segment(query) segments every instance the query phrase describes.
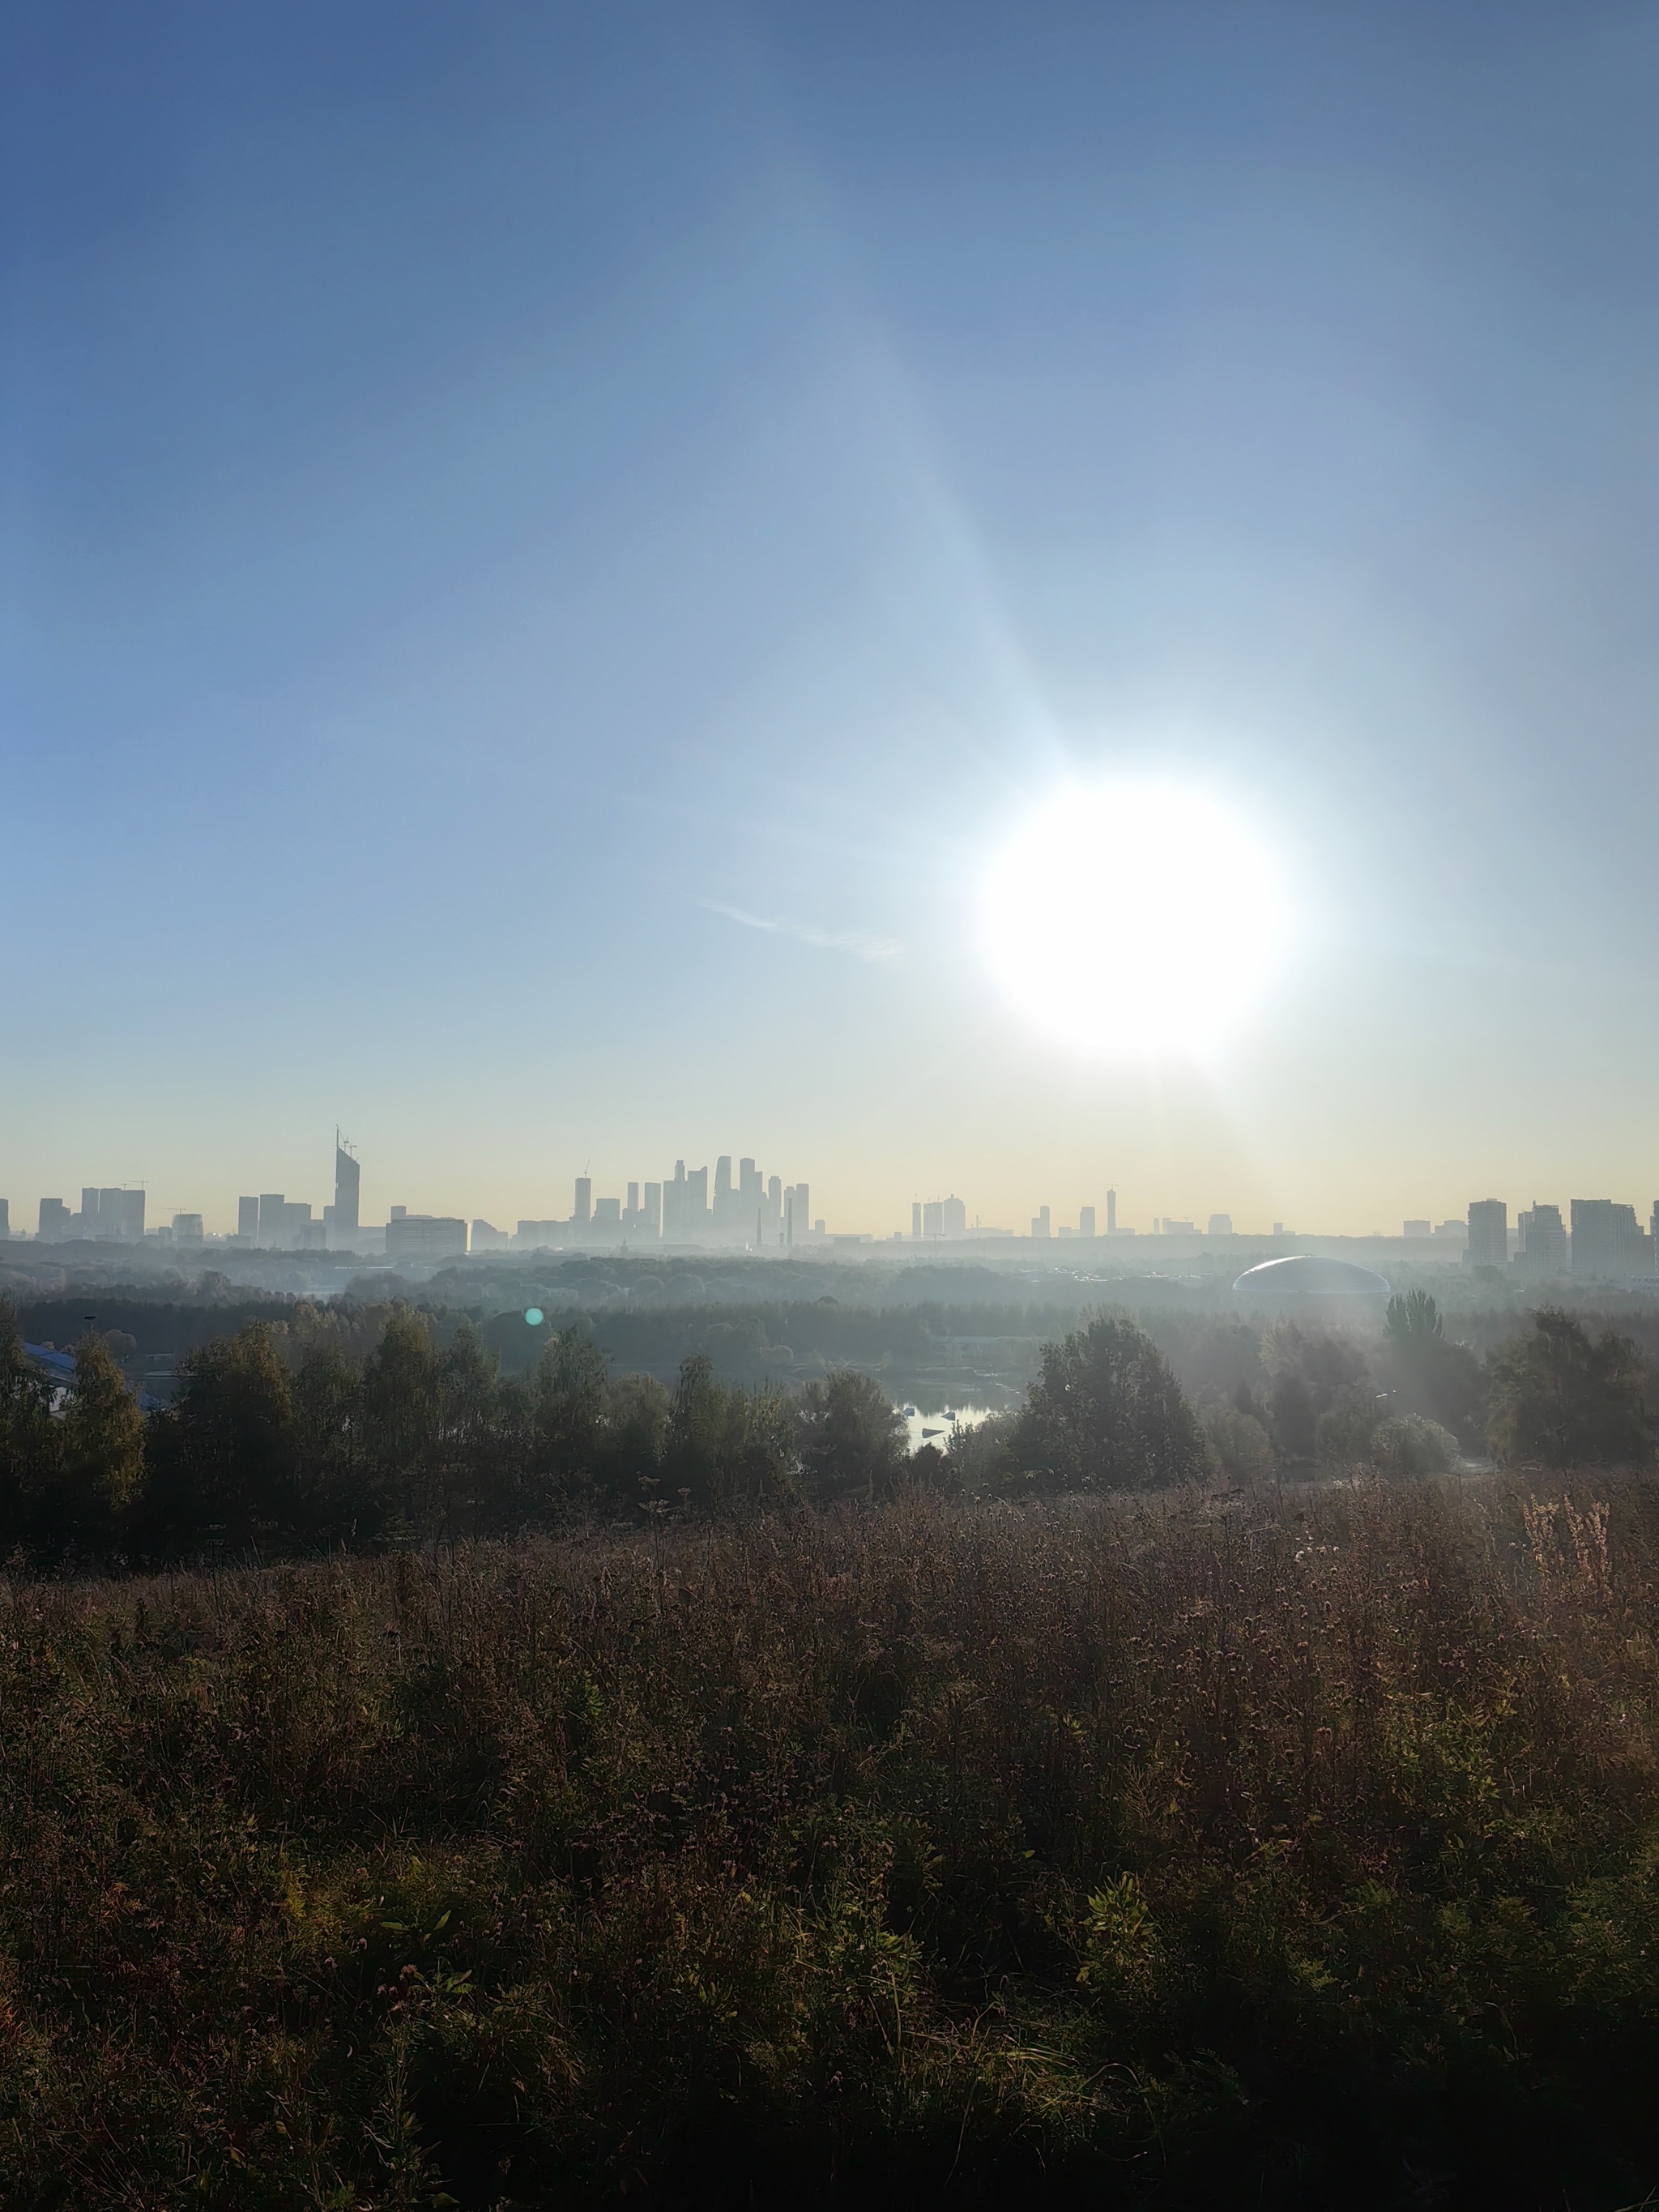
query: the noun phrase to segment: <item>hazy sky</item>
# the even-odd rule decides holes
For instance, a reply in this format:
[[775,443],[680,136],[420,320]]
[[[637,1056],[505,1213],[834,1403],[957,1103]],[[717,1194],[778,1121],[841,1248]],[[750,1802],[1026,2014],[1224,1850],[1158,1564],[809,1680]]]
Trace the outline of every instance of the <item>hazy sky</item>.
[[[28,1227],[40,1194],[142,1177],[154,1218],[269,1188],[323,1203],[337,1120],[364,1152],[364,1208],[562,1214],[584,1167],[603,1190],[731,1152],[812,1187],[832,1226],[889,1231],[945,1189],[1005,1224],[1120,1192],[1122,1210],[1365,1231],[1485,1196],[1652,1200],[1659,1188],[1659,12],[1634,5],[1041,5],[342,4],[14,4],[0,9],[0,900],[6,954],[0,1188]],[[1235,806],[1278,857],[1297,915],[1292,953],[1253,1020],[1219,1052],[1103,1061],[1035,1033],[988,982],[974,916],[986,866],[1028,807],[1067,780],[1131,772]],[[1163,896],[1206,897],[1175,841]],[[1224,904],[1249,927],[1248,871]]]

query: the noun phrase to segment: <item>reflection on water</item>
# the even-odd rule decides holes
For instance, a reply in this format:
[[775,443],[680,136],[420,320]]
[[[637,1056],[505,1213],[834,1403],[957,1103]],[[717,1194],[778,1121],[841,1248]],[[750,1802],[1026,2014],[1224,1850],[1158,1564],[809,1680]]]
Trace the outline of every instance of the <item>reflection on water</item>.
[[975,1427],[988,1417],[994,1408],[956,1403],[940,1411],[920,1413],[914,1402],[905,1402],[900,1408],[906,1425],[908,1449],[913,1452],[927,1441],[942,1450],[946,1447],[952,1425],[959,1425],[965,1428]]

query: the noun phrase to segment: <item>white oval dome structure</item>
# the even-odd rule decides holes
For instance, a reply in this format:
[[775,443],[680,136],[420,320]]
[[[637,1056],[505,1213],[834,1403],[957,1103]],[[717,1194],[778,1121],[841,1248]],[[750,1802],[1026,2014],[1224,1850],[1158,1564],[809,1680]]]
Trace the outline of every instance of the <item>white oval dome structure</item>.
[[1392,1291],[1388,1279],[1374,1271],[1345,1261],[1304,1255],[1270,1260],[1248,1270],[1234,1281],[1234,1295],[1243,1310],[1274,1315],[1299,1315],[1339,1320],[1382,1313]]

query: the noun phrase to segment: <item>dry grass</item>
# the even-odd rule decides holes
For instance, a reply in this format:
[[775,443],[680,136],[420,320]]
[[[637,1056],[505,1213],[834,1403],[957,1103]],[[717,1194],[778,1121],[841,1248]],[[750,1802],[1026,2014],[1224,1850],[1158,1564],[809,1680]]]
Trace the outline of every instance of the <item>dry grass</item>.
[[1627,2204],[1659,2180],[1650,2087],[1659,2053],[1659,1495],[1645,1482],[1538,1495],[1491,1485],[1311,1492],[1282,1506],[1186,1497],[1148,1506],[960,1507],[919,1498],[868,1510],[120,1584],[11,1583],[0,1594],[0,2198],[19,2207],[655,2203],[958,2203]]

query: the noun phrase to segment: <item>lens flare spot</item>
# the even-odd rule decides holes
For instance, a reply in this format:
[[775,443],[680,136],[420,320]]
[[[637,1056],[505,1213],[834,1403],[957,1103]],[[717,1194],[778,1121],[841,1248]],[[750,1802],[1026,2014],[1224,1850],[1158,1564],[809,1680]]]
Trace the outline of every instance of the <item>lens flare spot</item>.
[[526,1323],[532,1328],[539,1327],[544,1322],[544,1316],[542,1309],[538,1306],[532,1306],[526,1310],[524,1317]]

